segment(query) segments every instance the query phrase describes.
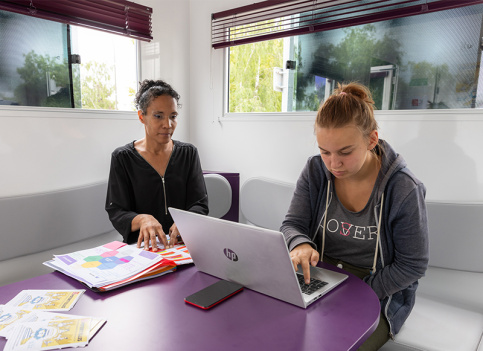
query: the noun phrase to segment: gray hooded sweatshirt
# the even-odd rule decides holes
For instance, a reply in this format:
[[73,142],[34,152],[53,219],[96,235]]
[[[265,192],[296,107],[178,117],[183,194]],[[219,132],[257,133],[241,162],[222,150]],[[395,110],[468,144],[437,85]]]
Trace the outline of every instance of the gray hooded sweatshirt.
[[[374,290],[381,303],[381,310],[389,321],[391,336],[397,334],[414,306],[418,279],[424,276],[429,261],[427,216],[425,202],[425,187],[408,169],[402,156],[398,155],[390,145],[381,139],[378,146],[383,149],[380,176],[382,180],[376,198],[374,211],[378,220],[381,213],[380,240],[376,267],[376,271],[363,279]],[[304,243],[310,243],[320,254],[321,246],[320,235],[317,236],[319,225],[326,212],[327,190],[331,191],[330,185],[331,175],[322,160],[321,155],[310,157],[297,182],[292,201],[281,228],[290,251],[298,245]],[[384,192],[384,199],[382,211],[380,213],[381,197]]]

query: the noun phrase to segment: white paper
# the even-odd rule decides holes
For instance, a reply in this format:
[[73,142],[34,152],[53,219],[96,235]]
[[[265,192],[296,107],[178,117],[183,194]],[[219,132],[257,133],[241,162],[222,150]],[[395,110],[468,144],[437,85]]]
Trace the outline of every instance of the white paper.
[[119,242],[112,242],[105,245],[85,250],[63,255],[55,255],[54,260],[43,263],[83,282],[90,287],[100,287],[121,281],[134,275],[161,261],[163,257],[154,253]]
[[9,306],[19,307],[25,310],[37,310],[60,311],[67,311],[73,308],[73,307],[85,290],[81,289],[75,290],[24,290],[16,295],[13,299],[9,301],[6,305]]
[[24,323],[17,326],[11,333],[5,346],[4,351],[29,350],[49,350],[70,347],[83,347],[88,344],[90,333],[92,320],[89,318],[82,318],[80,319],[64,319]]
[[103,326],[106,320],[98,318],[59,313],[55,312],[31,311],[23,310],[17,307],[2,305],[0,305],[0,336],[8,338],[14,329],[21,324],[25,323],[45,321],[50,321],[62,319],[78,319],[89,318],[92,320],[90,329],[91,327],[89,339]]

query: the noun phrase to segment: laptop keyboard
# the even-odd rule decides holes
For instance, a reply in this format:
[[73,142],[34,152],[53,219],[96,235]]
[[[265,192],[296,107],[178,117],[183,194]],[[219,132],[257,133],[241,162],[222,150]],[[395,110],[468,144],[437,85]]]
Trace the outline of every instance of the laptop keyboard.
[[319,280],[314,278],[310,278],[310,283],[306,285],[303,274],[301,274],[297,273],[297,276],[302,293],[309,295],[313,294],[316,291],[329,283]]

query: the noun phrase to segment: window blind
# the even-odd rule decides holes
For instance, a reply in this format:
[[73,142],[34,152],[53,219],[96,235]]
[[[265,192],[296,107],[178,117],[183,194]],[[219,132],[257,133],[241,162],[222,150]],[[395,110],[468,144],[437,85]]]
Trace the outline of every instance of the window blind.
[[54,21],[69,24],[91,28],[131,37],[141,40],[148,41],[152,40],[151,29],[151,21],[152,9],[148,7],[129,1],[121,0],[57,0],[53,1],[37,0],[2,0],[0,3],[0,10],[8,11]]
[[483,0],[269,0],[212,14],[212,47],[216,49],[260,41],[335,29],[422,14],[483,3]]

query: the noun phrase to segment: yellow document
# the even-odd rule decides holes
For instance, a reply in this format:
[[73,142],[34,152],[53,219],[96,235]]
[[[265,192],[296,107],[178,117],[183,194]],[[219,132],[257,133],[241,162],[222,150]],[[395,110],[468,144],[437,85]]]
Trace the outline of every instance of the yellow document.
[[27,350],[47,350],[71,347],[83,347],[87,345],[89,339],[91,327],[91,318],[82,318],[80,319],[67,319],[39,322],[26,323],[19,325],[9,337],[4,351]]
[[8,306],[19,307],[25,310],[66,311],[70,310],[73,307],[85,290],[79,289],[81,290],[24,290],[21,292],[6,304]]

